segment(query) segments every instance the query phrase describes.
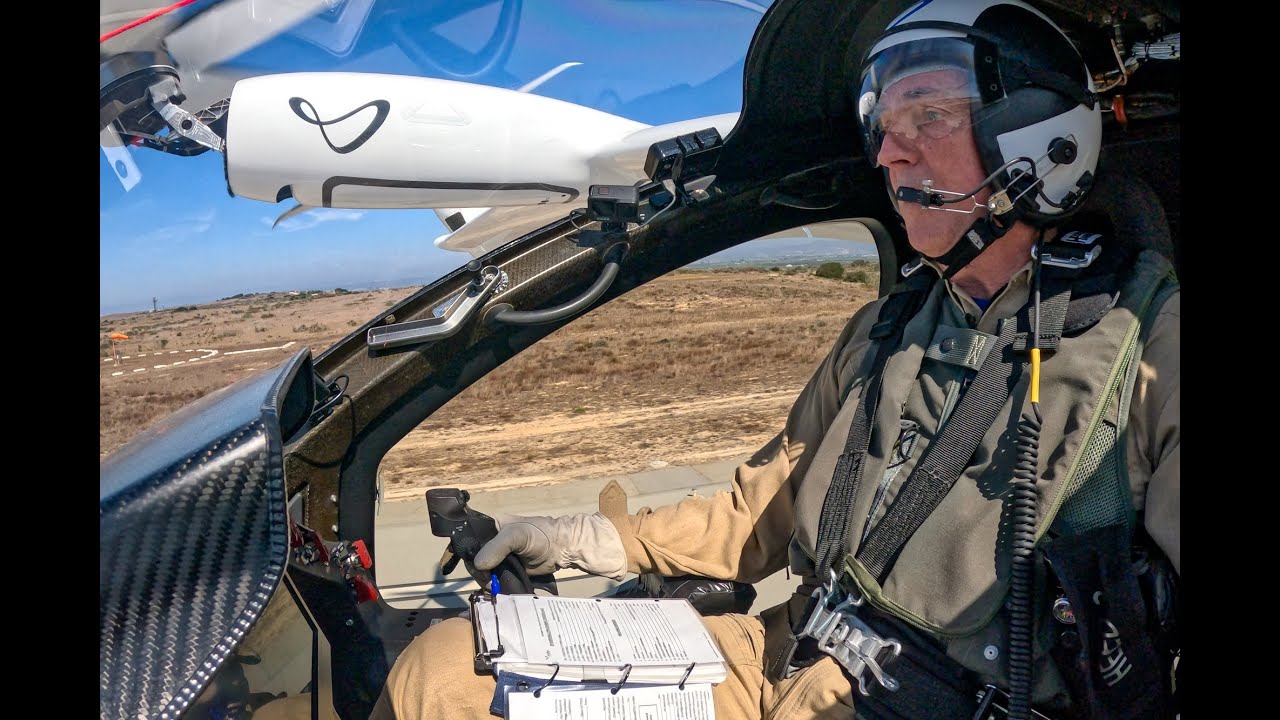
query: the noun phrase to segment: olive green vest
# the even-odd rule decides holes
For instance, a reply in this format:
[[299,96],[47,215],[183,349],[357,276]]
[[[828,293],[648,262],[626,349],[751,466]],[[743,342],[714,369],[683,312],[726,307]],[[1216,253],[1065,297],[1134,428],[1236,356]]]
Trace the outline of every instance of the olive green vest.
[[[844,582],[854,581],[873,606],[946,640],[948,655],[966,667],[1007,687],[1005,658],[1007,613],[1002,610],[1009,587],[1011,560],[1006,503],[1012,486],[1017,420],[1029,406],[1030,372],[1023,373],[963,474],[904,547],[881,584],[854,558],[871,524],[879,520],[955,405],[964,377],[974,375],[978,347],[995,339],[972,331],[940,281],[905,328],[899,348],[888,358],[864,469],[850,517]],[[1148,249],[1137,256],[1115,305],[1100,321],[1076,336],[1062,338],[1057,351],[1042,357],[1039,398],[1042,416],[1037,487],[1040,491],[1037,541],[1054,522],[1087,525],[1090,511],[1115,499],[1131,514],[1122,436],[1143,328],[1158,309],[1155,299],[1173,288],[1172,267],[1165,257]],[[795,531],[791,545],[792,570],[813,577],[818,522],[836,461],[844,446],[875,349],[866,352],[841,408],[818,449],[796,497]],[[1047,658],[1050,624],[1039,622],[1049,603],[1036,600],[1036,697],[1059,692],[1062,681]],[[1089,489],[1090,502],[1079,503],[1081,486]],[[864,328],[851,342],[863,341],[869,328]]]

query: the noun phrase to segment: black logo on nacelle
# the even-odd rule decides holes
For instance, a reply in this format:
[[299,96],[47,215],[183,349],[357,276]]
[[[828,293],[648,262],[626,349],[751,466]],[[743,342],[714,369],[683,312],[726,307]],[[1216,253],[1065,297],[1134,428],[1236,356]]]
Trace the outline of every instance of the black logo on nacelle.
[[[390,103],[385,100],[375,100],[365,104],[337,118],[330,120],[321,120],[318,112],[310,102],[300,97],[294,97],[289,100],[289,104],[294,113],[304,121],[318,126],[324,140],[333,151],[340,154],[346,154],[362,146],[381,126],[389,113]],[[375,116],[369,125],[361,134],[348,144],[339,147],[334,145],[330,140],[324,130],[325,126],[332,125],[351,117],[369,107],[375,108]],[[310,111],[311,115],[304,113],[302,107],[304,103]]]

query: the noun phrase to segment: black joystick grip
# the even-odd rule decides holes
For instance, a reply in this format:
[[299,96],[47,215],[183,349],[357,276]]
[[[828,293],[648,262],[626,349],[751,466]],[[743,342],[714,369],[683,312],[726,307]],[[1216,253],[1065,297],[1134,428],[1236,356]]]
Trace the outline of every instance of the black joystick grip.
[[[489,516],[468,507],[470,496],[467,491],[454,488],[433,488],[425,492],[431,531],[434,536],[450,538],[449,551],[455,558],[446,563],[446,575],[456,564],[456,557],[463,561],[470,575],[486,590],[491,590],[490,572],[478,570],[474,564],[475,557],[483,546],[498,534],[497,523]],[[497,576],[501,592],[511,594],[529,594],[536,586],[556,593],[554,577],[550,575],[530,577],[523,564],[516,555],[512,554],[504,558],[501,564],[491,572]]]

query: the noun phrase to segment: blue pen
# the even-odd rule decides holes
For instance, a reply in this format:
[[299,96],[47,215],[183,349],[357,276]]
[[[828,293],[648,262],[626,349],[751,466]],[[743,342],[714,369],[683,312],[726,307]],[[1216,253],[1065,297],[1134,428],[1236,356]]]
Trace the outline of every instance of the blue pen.
[[500,593],[500,585],[497,573],[491,573],[490,589],[492,594],[496,596]]

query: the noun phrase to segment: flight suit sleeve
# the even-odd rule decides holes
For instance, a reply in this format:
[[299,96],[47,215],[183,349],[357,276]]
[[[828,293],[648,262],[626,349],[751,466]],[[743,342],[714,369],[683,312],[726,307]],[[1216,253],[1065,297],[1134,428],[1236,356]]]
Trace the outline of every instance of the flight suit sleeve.
[[793,526],[793,507],[797,489],[842,401],[841,377],[848,377],[847,369],[860,362],[869,341],[865,340],[882,300],[865,304],[846,325],[828,356],[824,359],[793,404],[783,430],[737,469],[729,491],[718,491],[711,497],[693,496],[672,505],[625,515],[607,515],[618,530],[627,554],[629,572],[654,572],[664,576],[691,574],[718,579],[754,583],[785,567]]
[[1169,558],[1175,570],[1180,574],[1180,373],[1179,359],[1180,337],[1180,295],[1175,291],[1159,310],[1143,351],[1130,409],[1130,469],[1131,479],[1149,477],[1143,490],[1141,482],[1135,484],[1134,489],[1142,500],[1144,524],[1150,536]]

